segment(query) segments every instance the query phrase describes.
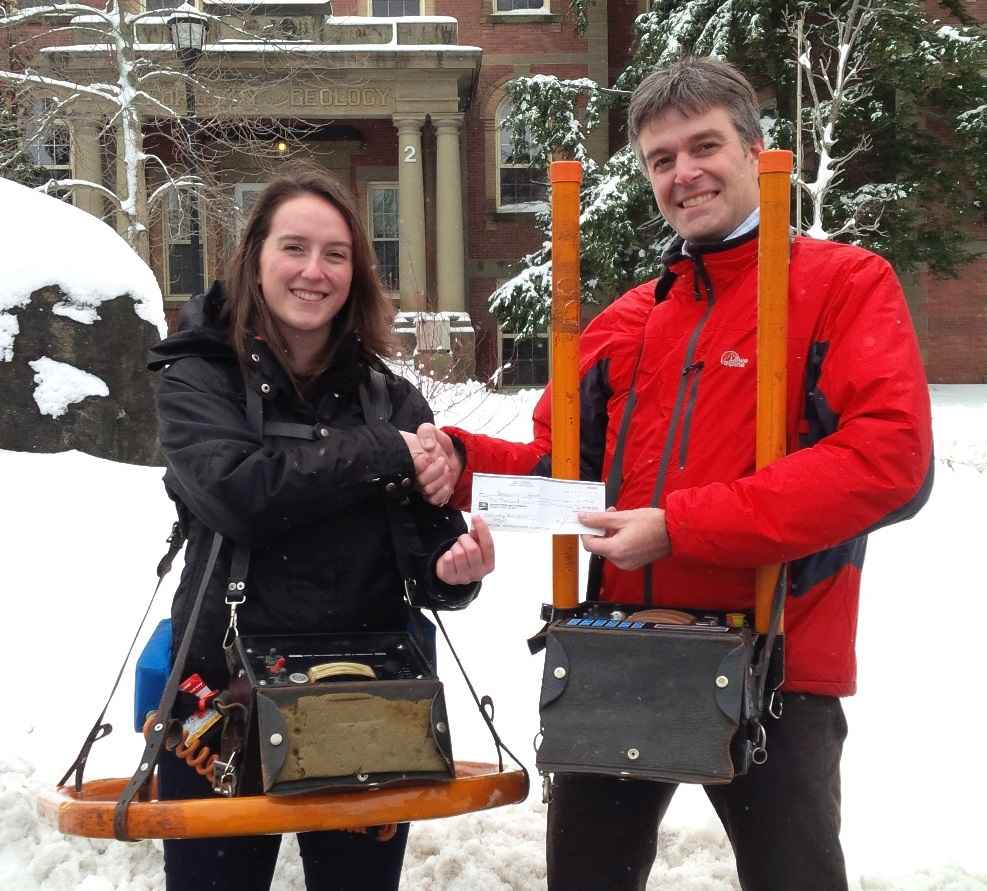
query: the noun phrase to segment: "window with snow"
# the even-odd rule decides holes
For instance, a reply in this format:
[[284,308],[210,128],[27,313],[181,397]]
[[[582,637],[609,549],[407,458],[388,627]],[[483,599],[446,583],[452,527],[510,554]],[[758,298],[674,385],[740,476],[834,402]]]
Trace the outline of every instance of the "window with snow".
[[25,148],[25,152],[34,164],[47,170],[53,179],[71,176],[71,141],[69,127],[55,115],[55,99],[46,98],[34,101],[26,130],[28,137]]
[[371,183],[368,187],[368,218],[370,235],[376,256],[378,275],[386,291],[397,292],[400,286],[398,221],[399,217],[399,198],[398,185],[394,183]]
[[[170,190],[165,210],[164,231],[166,242],[166,281],[168,285],[168,298],[184,298],[196,294],[203,288],[202,273],[204,266],[203,250],[204,244],[204,229],[201,225],[203,209],[199,196],[192,189],[180,188]],[[197,212],[193,216],[193,206]]]
[[421,0],[372,0],[371,7],[371,15],[375,17],[396,17],[421,15]]
[[243,182],[236,184],[234,191],[234,203],[236,211],[235,234],[237,238],[241,237],[257,199],[266,187],[266,183],[253,183]]
[[550,0],[494,0],[495,12],[513,12],[517,13],[532,12],[550,12],[549,4]]
[[542,330],[533,334],[523,335],[507,331],[501,331],[500,363],[502,367],[500,386],[506,388],[541,387],[549,381],[549,342],[547,331]]
[[498,160],[497,175],[497,205],[499,210],[514,212],[532,212],[543,209],[547,200],[547,177],[545,171],[533,169],[530,165],[532,152],[532,141],[526,132],[522,140],[515,139],[510,124],[513,107],[510,99],[505,99],[499,106],[497,116],[497,156]]

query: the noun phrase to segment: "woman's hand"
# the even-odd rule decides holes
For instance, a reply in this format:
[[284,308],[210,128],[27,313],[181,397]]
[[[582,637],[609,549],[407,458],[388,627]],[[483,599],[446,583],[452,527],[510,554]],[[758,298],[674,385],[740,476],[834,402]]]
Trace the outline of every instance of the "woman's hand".
[[437,560],[435,570],[437,578],[447,585],[461,585],[478,581],[493,570],[495,561],[493,538],[486,523],[479,515],[472,515],[471,520],[471,529],[469,533],[460,535],[456,542]]
[[417,474],[416,482],[426,501],[436,506],[444,506],[450,499],[462,473],[462,463],[450,437],[434,424],[424,423],[416,430],[421,447],[431,460],[426,472]]
[[415,468],[416,486],[428,502],[436,506],[444,506],[448,501],[453,491],[454,483],[450,482],[452,476],[444,451],[436,447],[433,441],[426,446],[417,434],[398,430],[409,450]]

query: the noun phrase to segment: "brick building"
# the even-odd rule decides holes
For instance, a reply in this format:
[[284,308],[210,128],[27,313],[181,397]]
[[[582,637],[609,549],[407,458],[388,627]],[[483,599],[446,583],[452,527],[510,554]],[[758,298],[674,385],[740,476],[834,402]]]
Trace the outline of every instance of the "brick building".
[[[438,310],[452,315],[452,342],[466,368],[484,376],[510,358],[506,385],[541,385],[547,374],[547,339],[520,340],[498,328],[486,307],[490,292],[510,275],[514,261],[541,243],[533,213],[545,196],[545,175],[529,170],[503,122],[511,113],[504,86],[515,76],[542,73],[612,82],[628,60],[635,16],[648,7],[647,0],[600,0],[588,7],[589,28],[578,35],[567,0],[294,0],[198,0],[204,12],[223,17],[222,29],[212,25],[204,55],[218,76],[246,75],[258,83],[237,113],[281,121],[304,148],[353,189],[377,251],[381,276],[401,311]],[[943,281],[919,274],[905,283],[932,382],[987,382],[987,261],[969,265],[960,279]],[[237,216],[200,203],[202,238],[190,239],[180,195],[153,220],[150,234],[151,260],[171,314],[208,278],[217,277],[236,234]],[[248,154],[232,154],[213,173],[223,182],[237,211],[245,212],[273,168]],[[78,175],[100,177],[101,153],[94,123],[73,123],[71,151],[53,140],[52,157]],[[139,40],[154,52],[173,55],[163,15],[142,23]],[[604,121],[591,138],[591,152],[601,160],[617,147],[619,128]],[[275,36],[281,52],[245,39],[241,27],[246,16],[257,32]],[[98,65],[97,47],[64,53],[63,64]],[[197,113],[220,114],[204,90],[195,97]],[[101,215],[101,199],[90,194],[79,202]],[[149,10],[173,8],[174,0],[144,0]],[[173,92],[166,99],[182,109],[184,98]]]

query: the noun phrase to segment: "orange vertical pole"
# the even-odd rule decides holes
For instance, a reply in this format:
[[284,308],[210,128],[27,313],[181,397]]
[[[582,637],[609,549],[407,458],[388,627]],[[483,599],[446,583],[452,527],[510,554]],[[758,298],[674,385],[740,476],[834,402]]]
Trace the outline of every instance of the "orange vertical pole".
[[[758,470],[782,457],[786,451],[786,423],[790,202],[792,152],[783,150],[761,151],[759,157],[760,209],[758,270],[756,466]],[[780,565],[758,567],[756,574],[755,626],[759,633],[767,632],[770,622],[772,601],[780,570]]]
[[[552,260],[551,365],[552,477],[564,479],[579,479],[579,393],[578,352],[581,288],[580,269],[579,203],[582,168],[578,161],[554,161],[550,167],[552,214]],[[574,608],[579,601],[578,584],[578,540],[576,535],[554,535],[553,540],[553,604],[559,608]]]

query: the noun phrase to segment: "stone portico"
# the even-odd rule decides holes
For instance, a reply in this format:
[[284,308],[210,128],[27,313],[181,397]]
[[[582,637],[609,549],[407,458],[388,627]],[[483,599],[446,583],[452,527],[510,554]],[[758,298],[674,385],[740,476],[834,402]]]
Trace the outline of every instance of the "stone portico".
[[[394,299],[400,312],[438,311],[455,318],[460,340],[467,308],[466,220],[464,202],[463,120],[473,98],[483,52],[477,47],[457,45],[457,19],[446,17],[383,19],[327,16],[329,3],[207,3],[202,11],[224,17],[218,33],[213,21],[206,46],[194,72],[203,84],[194,94],[195,118],[221,125],[224,120],[298,122],[307,151],[351,188],[370,227],[368,193],[372,182],[397,183],[399,287]],[[73,127],[73,174],[99,181],[101,158],[97,121],[82,117]],[[247,153],[232,155],[212,174],[231,184],[266,182],[277,167],[260,163]],[[141,55],[175,64],[164,16],[150,18],[137,28]],[[204,208],[202,225],[207,273],[216,275],[233,236]],[[175,310],[188,295],[169,292],[165,224],[159,222],[160,232],[152,231],[152,265],[163,281],[168,309]],[[50,55],[61,70],[105,64],[105,48],[65,47]],[[184,84],[164,81],[169,85],[149,90],[154,99],[181,115],[188,114]],[[105,209],[98,193],[85,193],[79,205],[99,216]],[[272,35],[270,40],[247,40],[244,33]],[[145,120],[153,120],[153,103],[145,103]],[[126,176],[120,164],[116,176]]]

